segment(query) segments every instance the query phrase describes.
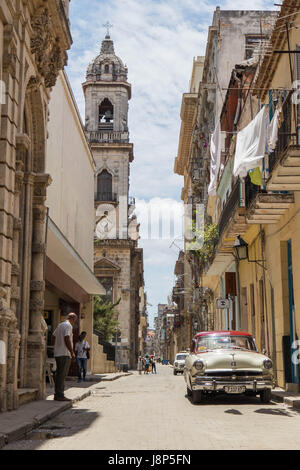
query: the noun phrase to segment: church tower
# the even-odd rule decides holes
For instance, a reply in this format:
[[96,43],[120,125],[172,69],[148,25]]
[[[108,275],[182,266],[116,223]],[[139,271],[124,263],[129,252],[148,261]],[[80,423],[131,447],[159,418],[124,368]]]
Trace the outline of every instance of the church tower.
[[86,105],[85,128],[96,165],[95,186],[95,274],[106,289],[106,300],[113,302],[121,301],[117,307],[121,331],[122,345],[118,346],[117,363],[135,367],[138,354],[138,307],[139,291],[143,277],[141,271],[143,252],[137,247],[138,233],[138,226],[135,215],[133,215],[135,200],[129,197],[129,184],[130,164],[133,160],[133,144],[129,141],[128,118],[128,104],[131,97],[131,85],[127,82],[128,70],[120,58],[115,54],[114,44],[108,32],[102,43],[100,54],[88,66],[86,80],[83,84]]

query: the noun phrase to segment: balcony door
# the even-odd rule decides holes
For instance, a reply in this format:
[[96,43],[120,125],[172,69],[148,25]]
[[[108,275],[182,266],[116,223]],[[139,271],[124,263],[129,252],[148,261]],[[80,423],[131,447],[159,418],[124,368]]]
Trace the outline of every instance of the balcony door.
[[[297,353],[297,348],[295,342],[297,341],[296,324],[295,312],[294,291],[293,270],[292,247],[292,242],[290,239],[287,243],[288,255],[288,278],[289,300],[289,304],[290,326],[290,333],[291,355],[292,359],[294,354]],[[299,373],[298,366],[293,360],[291,361],[292,377],[292,383],[299,383]]]

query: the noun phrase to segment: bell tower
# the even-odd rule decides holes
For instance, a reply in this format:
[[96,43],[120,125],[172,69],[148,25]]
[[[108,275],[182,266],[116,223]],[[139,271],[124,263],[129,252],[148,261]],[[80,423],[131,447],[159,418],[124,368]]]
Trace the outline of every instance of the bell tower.
[[83,84],[86,105],[85,128],[96,164],[95,187],[96,220],[102,220],[108,211],[111,224],[114,217],[116,224],[115,231],[109,231],[103,222],[96,227],[96,236],[104,238],[113,237],[127,240],[128,234],[129,213],[133,201],[129,199],[129,166],[133,159],[133,145],[129,142],[128,119],[128,103],[131,98],[131,86],[127,80],[128,70],[120,58],[116,56],[113,43],[108,32],[102,43],[100,54],[92,61],[87,70],[86,80]]
[[130,164],[133,160],[133,144],[129,141],[128,118],[128,104],[131,97],[131,85],[127,82],[128,70],[116,53],[108,30],[106,37],[102,42],[100,54],[88,66],[86,80],[83,84],[86,105],[85,130],[96,165],[95,180],[95,224],[94,247],[94,264],[95,274],[106,289],[106,295],[102,300],[114,303],[118,302],[117,309],[122,341],[117,349],[116,363],[136,367],[138,347],[139,289],[142,281],[141,267],[142,263],[142,250],[138,248],[138,227],[136,216],[132,214],[135,207],[135,200],[129,197],[129,184]]

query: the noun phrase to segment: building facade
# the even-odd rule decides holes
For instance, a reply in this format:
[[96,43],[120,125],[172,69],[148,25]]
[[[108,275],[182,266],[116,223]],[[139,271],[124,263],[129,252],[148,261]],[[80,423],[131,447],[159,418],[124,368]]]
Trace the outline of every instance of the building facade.
[[47,327],[43,318],[45,282],[44,268],[45,264],[46,200],[47,188],[51,182],[51,177],[46,172],[46,152],[48,109],[51,88],[55,85],[58,72],[62,70],[67,60],[66,50],[70,48],[72,42],[69,28],[68,11],[69,1],[54,0],[23,2],[14,2],[3,0],[0,5],[0,68],[1,98],[0,107],[1,113],[0,130],[1,186],[0,211],[1,223],[0,284],[1,295],[0,318],[0,411],[10,410],[18,407],[19,396],[24,388],[35,388],[38,399],[45,398],[44,362],[46,343],[45,334]]
[[[239,301],[236,290],[237,280],[235,259],[231,249],[226,244],[215,254],[215,244],[219,236],[219,218],[215,215],[221,213],[225,206],[230,193],[233,182],[231,177],[232,169],[228,163],[225,169],[225,131],[221,136],[219,144],[222,148],[221,168],[229,179],[217,188],[219,192],[211,191],[211,136],[217,127],[228,89],[233,67],[245,60],[250,60],[257,45],[270,36],[277,14],[269,11],[226,11],[217,7],[213,17],[212,25],[209,29],[205,58],[202,62],[202,73],[191,113],[190,125],[182,128],[179,150],[186,144],[185,156],[178,155],[175,164],[175,172],[185,175],[185,187],[182,193],[182,199],[192,205],[192,212],[197,211],[203,213],[205,247],[201,250],[185,250],[185,257],[188,263],[185,267],[185,278],[184,292],[189,322],[189,330],[185,326],[186,343],[190,344],[193,334],[198,330],[214,329],[221,325],[227,328],[240,327],[235,321],[239,307]],[[216,298],[229,296],[230,306],[229,316],[225,318],[226,312],[218,312],[222,322],[217,323]],[[243,222],[238,218],[237,227],[243,229]],[[210,262],[210,257],[214,255],[214,263]],[[236,87],[239,82],[239,75],[236,79]],[[236,114],[231,118],[235,121]],[[241,100],[237,101],[241,107]]]
[[[94,182],[95,164],[85,134],[84,129],[72,90],[65,72],[60,72],[56,84],[51,93],[49,112],[46,171],[51,177],[53,182],[48,190],[46,204],[48,210],[47,217],[47,236],[45,281],[46,281],[44,317],[48,327],[47,346],[49,360],[53,355],[53,347],[51,341],[52,333],[60,321],[65,319],[68,313],[75,312],[78,316],[76,323],[73,327],[73,344],[75,344],[81,331],[87,331],[87,339],[93,351],[93,342],[98,343],[98,338],[93,335],[93,294],[105,295],[106,291],[100,284],[94,274],[93,244],[94,222]],[[68,375],[77,375],[77,367],[73,362]],[[88,362],[88,371],[94,372],[93,365],[94,356]]]

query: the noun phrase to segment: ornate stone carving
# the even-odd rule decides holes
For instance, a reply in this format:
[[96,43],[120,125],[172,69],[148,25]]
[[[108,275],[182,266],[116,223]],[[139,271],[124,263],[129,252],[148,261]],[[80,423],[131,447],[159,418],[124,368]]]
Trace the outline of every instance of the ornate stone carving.
[[22,228],[22,222],[21,218],[18,218],[14,217],[13,220],[13,230],[16,231],[20,231]]
[[16,72],[17,54],[17,49],[16,45],[17,43],[15,38],[15,34],[13,25],[9,24],[4,27],[4,44],[3,63],[3,67],[4,71],[8,71],[11,75],[15,76]]
[[11,289],[11,299],[14,300],[19,300],[20,298],[20,287],[16,286],[12,286]]
[[44,301],[40,299],[31,299],[30,302],[30,310],[34,310],[36,311],[43,310],[44,308]]
[[12,276],[19,276],[20,274],[20,265],[18,264],[14,264],[16,263],[12,264],[12,270],[11,272]]
[[33,208],[33,218],[35,221],[44,222],[46,217],[47,209],[45,206],[37,206]]
[[30,288],[31,291],[36,291],[34,292],[40,291],[44,291],[45,289],[45,282],[43,281],[31,281]]
[[31,51],[34,55],[39,73],[44,77],[46,87],[52,87],[55,85],[58,72],[63,68],[66,63],[66,56],[59,44],[59,39],[53,37],[53,27],[48,9],[44,9],[38,14],[31,18],[31,23],[33,34],[31,41]]

